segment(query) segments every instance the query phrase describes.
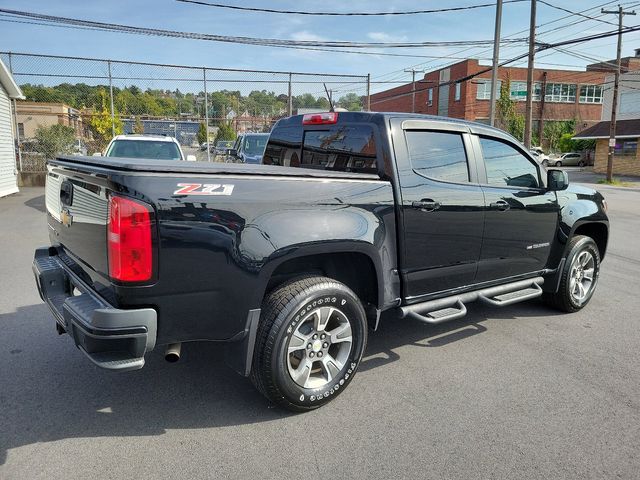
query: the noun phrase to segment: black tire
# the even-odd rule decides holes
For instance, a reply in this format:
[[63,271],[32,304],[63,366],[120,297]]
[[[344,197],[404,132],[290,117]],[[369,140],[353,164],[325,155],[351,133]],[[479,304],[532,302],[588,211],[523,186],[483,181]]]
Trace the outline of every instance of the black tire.
[[582,161],[579,161],[578,166],[580,167],[584,167],[586,164],[584,160],[580,160]]
[[[317,276],[310,276],[296,279],[282,285],[266,296],[263,302],[260,323],[258,329],[251,374],[252,384],[272,402],[287,409],[298,412],[311,410],[326,404],[342,392],[353,379],[365,349],[367,338],[367,324],[365,311],[358,297],[344,284],[329,278]],[[344,365],[338,370],[330,373],[316,352],[316,343],[309,349],[310,342],[305,349],[289,354],[289,349],[293,336],[314,321],[305,319],[327,306],[333,309],[326,326],[326,332],[335,331],[328,328],[333,322],[340,321],[343,327],[345,319],[349,323],[352,341],[348,352],[340,351],[343,361],[335,363]],[[304,361],[313,361],[308,378],[317,384],[306,387],[297,383],[290,371],[297,354],[304,357]],[[332,344],[324,350],[325,360],[332,359],[336,348],[345,349],[344,343]],[[324,385],[319,385],[323,380],[329,380],[329,374],[331,379]],[[306,358],[314,353],[315,359]],[[303,360],[299,360],[298,367],[302,366]],[[312,329],[310,335],[317,331]]]
[[562,162],[560,161],[556,161],[555,164],[556,167],[560,167],[562,166]]
[[[597,285],[600,265],[600,258],[597,246],[593,239],[587,236],[578,235],[572,238],[567,248],[568,252],[567,259],[563,267],[558,291],[554,293],[550,292],[545,294],[543,298],[548,304],[560,310],[571,313],[579,310],[586,306],[592,297]],[[583,299],[577,300],[571,291],[571,284],[573,267],[577,259],[583,252],[587,252],[593,260],[593,267],[592,282]]]

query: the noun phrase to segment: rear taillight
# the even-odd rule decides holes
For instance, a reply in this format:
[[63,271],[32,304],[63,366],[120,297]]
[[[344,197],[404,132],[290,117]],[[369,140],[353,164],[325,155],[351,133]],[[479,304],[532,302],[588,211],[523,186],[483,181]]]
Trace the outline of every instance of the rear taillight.
[[316,125],[333,124],[337,123],[338,117],[338,112],[327,112],[325,113],[304,114],[303,119],[303,125]]
[[108,243],[109,274],[112,279],[124,282],[138,282],[151,280],[153,270],[153,261],[150,206],[125,197],[111,196],[109,200]]

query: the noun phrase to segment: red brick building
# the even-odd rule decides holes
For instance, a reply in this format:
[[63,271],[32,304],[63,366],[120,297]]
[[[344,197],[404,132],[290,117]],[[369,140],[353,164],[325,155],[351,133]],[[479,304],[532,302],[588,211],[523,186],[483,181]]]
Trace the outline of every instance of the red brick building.
[[[578,132],[600,121],[602,114],[603,86],[606,72],[601,70],[581,71],[542,69],[534,69],[534,86],[533,109],[534,130],[540,130],[542,121],[576,120]],[[415,106],[416,113],[432,114],[488,123],[491,86],[491,71],[483,73],[469,80],[456,82],[457,79],[462,79],[486,69],[474,59],[469,59],[439,70],[426,73],[423,79],[416,81]],[[412,83],[400,86],[371,95],[371,111],[387,111],[412,112]],[[498,73],[499,82],[510,79],[511,98],[517,100],[516,107],[518,112],[524,113],[525,109],[527,68],[501,67]],[[437,85],[451,82],[441,87]]]

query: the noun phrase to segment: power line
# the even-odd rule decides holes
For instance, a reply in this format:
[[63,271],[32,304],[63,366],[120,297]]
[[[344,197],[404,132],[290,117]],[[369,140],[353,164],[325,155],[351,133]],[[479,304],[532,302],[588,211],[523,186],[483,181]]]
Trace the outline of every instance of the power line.
[[[69,25],[95,28],[99,30],[141,34],[145,35],[202,40],[221,42],[280,47],[281,46],[345,48],[416,48],[473,45],[485,45],[492,44],[493,40],[432,41],[416,42],[368,42],[300,40],[291,40],[220,35],[159,29],[93,21],[6,9],[0,9],[0,13],[22,18],[28,18]],[[502,39],[501,43],[519,43],[526,40],[521,38],[519,39]]]
[[575,16],[579,16],[589,20],[592,20],[614,26],[618,26],[615,23],[586,15],[581,12],[575,12],[566,8],[555,5],[543,0],[537,0],[541,3],[549,7],[565,12]]
[[[615,0],[610,0],[585,9],[575,13],[585,13],[608,5],[615,2]],[[572,17],[574,14],[569,14],[541,24],[536,27],[537,28],[550,25]],[[558,29],[563,29],[570,26],[587,21],[586,18],[567,25],[563,25],[543,33],[541,34],[547,34]],[[383,74],[379,75],[375,78],[381,78],[398,72],[402,72],[403,68]],[[452,54],[457,55],[474,49],[478,47],[469,47],[455,52]],[[413,65],[408,68],[421,67],[434,62],[429,61]],[[510,34],[511,35],[519,35],[528,31],[528,29],[524,29]],[[434,70],[444,67],[449,64],[443,64],[433,67]],[[482,50],[480,53],[488,52],[488,50]],[[627,4],[632,2],[623,2]]]
[[[361,50],[357,51],[316,47],[289,46],[281,45],[272,45],[273,47],[282,48],[311,51],[316,51],[345,54],[351,54],[375,56],[413,58],[443,59],[447,58],[463,60],[465,57],[454,57],[448,56],[396,53],[367,51]],[[82,30],[95,31],[103,31],[102,29],[93,27],[86,27],[75,25],[68,25],[38,21],[17,20],[15,17],[0,14],[0,18],[0,22],[22,24],[26,24],[43,26],[61,28]],[[116,33],[138,34],[138,32],[118,32]],[[257,45],[260,46],[270,46],[268,45]]]
[[[203,6],[241,11],[265,13],[294,15],[317,16],[392,16],[426,14],[453,12],[492,7],[496,4],[488,3],[464,6],[452,7],[434,9],[403,11],[361,12],[316,12],[293,10],[284,10],[255,7],[249,7],[202,1],[203,0],[176,0],[179,2],[199,5]],[[520,3],[530,0],[506,0],[502,3]]]

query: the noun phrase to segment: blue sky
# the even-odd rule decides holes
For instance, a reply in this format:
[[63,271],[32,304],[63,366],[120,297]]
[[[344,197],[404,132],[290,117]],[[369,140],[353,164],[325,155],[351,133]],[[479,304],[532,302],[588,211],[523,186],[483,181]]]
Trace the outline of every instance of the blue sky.
[[[0,7],[99,21],[193,32],[283,39],[377,41],[426,41],[490,39],[493,35],[494,8],[487,8],[463,12],[391,17],[307,17],[231,11],[177,2],[173,0],[113,0],[109,1],[49,0],[0,0]],[[378,57],[329,53],[145,36],[0,22],[0,50],[7,51],[94,57],[190,65],[361,74],[371,73],[374,79],[389,80],[403,80],[410,77],[403,69],[418,64],[427,70],[448,63],[451,59],[430,59]],[[280,0],[271,2],[227,0],[237,5],[264,6],[283,9],[347,11],[398,10],[435,8],[483,3],[487,0],[438,0],[336,1]],[[564,28],[541,35],[542,40],[549,42],[611,30],[613,26],[593,21],[562,27],[580,18],[574,17],[541,28],[542,33],[558,26]],[[502,31],[504,36],[527,36],[521,31],[528,29],[529,3],[505,4]],[[606,59],[615,57],[615,38],[609,38],[570,48],[578,53],[599,59]],[[553,68],[552,63],[582,67],[590,61],[560,53],[546,52],[538,60],[548,68]],[[552,1],[574,11],[595,7],[589,14],[597,14],[603,1],[591,0]],[[405,50],[401,53],[455,56],[463,47]],[[544,23],[568,15],[539,3],[538,24]],[[640,34],[632,33],[624,37],[624,55],[632,55],[634,47],[640,47]],[[526,45],[505,47],[500,56],[505,59],[526,52]],[[470,49],[457,55],[490,58],[491,52],[487,47]],[[625,18],[625,25],[640,24],[640,15]],[[640,6],[640,2],[622,2],[624,6]],[[607,16],[606,20],[615,21],[615,16]],[[609,8],[615,8],[616,2],[610,2]]]

